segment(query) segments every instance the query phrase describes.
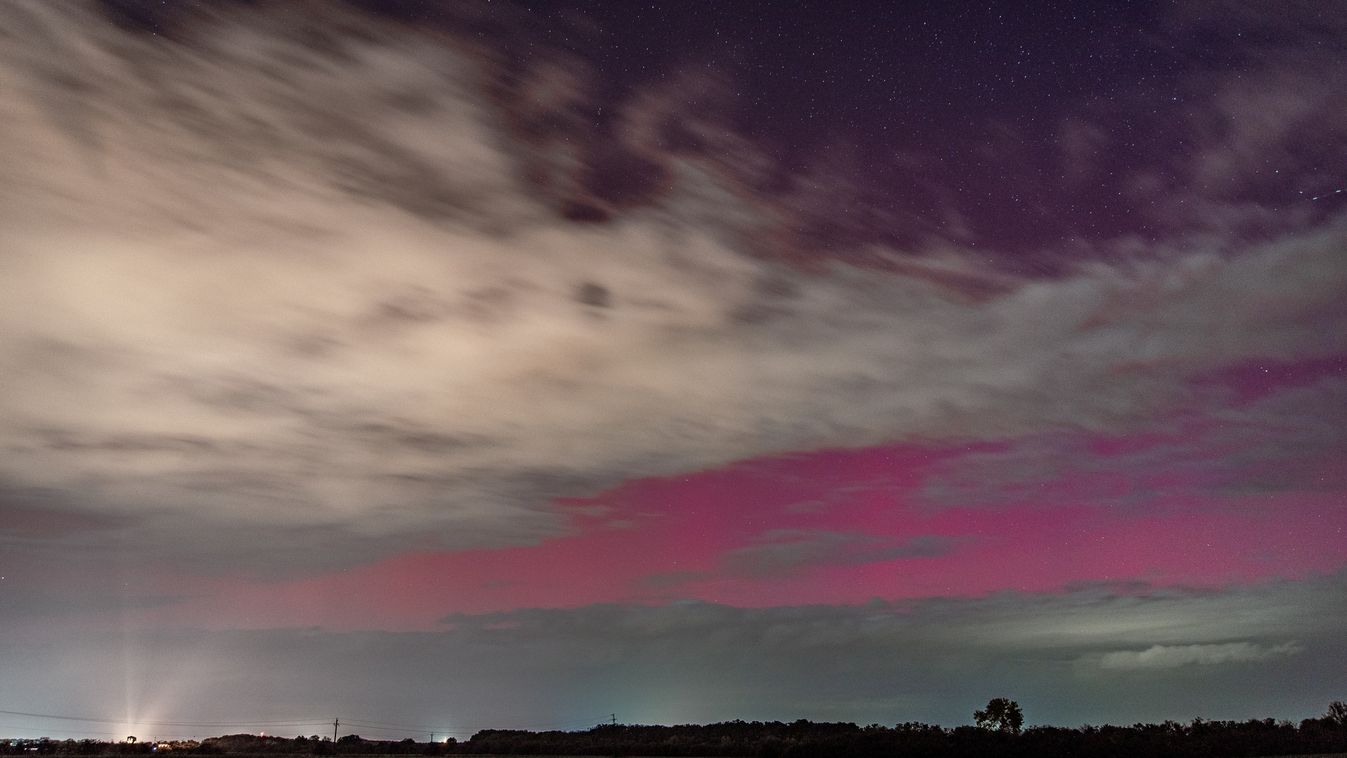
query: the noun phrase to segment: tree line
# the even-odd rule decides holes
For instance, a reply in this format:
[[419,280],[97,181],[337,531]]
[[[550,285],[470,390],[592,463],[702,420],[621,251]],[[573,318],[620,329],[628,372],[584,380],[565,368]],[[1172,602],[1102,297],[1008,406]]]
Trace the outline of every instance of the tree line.
[[[974,714],[978,726],[943,727],[913,722],[890,726],[799,720],[792,722],[733,721],[703,725],[656,726],[603,724],[581,731],[482,730],[463,741],[432,742],[372,740],[349,734],[334,742],[321,738],[230,735],[170,747],[171,752],[187,755],[271,756],[280,755],[555,755],[734,756],[773,758],[866,758],[870,756],[1009,756],[1211,756],[1262,756],[1347,752],[1347,705],[1335,701],[1323,716],[1295,723],[1273,720],[1167,722],[1126,726],[1022,727],[1022,715],[1016,702],[998,697]],[[164,751],[155,743],[35,740],[0,741],[0,755],[142,755]]]

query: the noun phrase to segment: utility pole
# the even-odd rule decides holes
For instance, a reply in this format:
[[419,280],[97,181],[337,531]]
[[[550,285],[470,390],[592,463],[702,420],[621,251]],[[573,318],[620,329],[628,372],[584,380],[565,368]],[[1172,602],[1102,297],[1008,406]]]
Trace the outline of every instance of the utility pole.
[[339,718],[334,718],[334,723],[333,721],[334,728],[332,741],[335,743],[337,739],[337,732],[339,725]]
[[432,743],[434,743],[434,734],[432,731],[430,734],[430,740],[428,740]]
[[616,720],[615,713],[611,714],[610,713],[611,718],[611,722],[614,727],[616,724]]

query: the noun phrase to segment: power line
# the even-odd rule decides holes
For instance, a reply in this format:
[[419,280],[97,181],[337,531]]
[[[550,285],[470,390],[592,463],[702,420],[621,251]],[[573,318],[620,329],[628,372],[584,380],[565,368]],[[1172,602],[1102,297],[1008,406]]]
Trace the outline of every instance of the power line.
[[420,732],[479,731],[483,729],[499,729],[503,728],[520,729],[537,729],[553,727],[584,726],[592,726],[608,720],[604,715],[591,719],[517,725],[509,727],[451,727],[432,725],[417,725],[357,719],[347,719],[344,723],[351,726],[370,728],[404,729]]
[[471,733],[480,730],[469,727],[428,727],[423,729],[399,725],[393,726],[350,720],[342,723],[351,730],[371,730],[375,731],[401,734],[429,732],[450,734]]
[[[484,729],[534,729],[581,728],[595,725],[608,720],[602,716],[582,721],[553,722],[505,726],[480,727],[431,725],[416,725],[360,719],[332,720],[314,718],[306,719],[231,721],[141,720],[42,713],[0,709],[0,715],[97,724],[114,724],[125,727],[204,728],[247,728],[272,729],[290,727],[317,727],[328,725],[333,726],[334,742],[340,725],[353,729],[392,733],[439,733],[449,735],[473,734]],[[78,729],[69,729],[66,733],[109,735],[121,733],[117,732]],[[34,733],[40,730],[16,727],[5,727]]]
[[115,719],[15,711],[0,709],[0,715],[7,715],[58,720],[142,726],[226,727],[261,726],[294,726],[321,725],[327,723],[325,719],[261,720],[257,721],[224,721],[212,722],[141,720]]
[[[118,737],[125,736],[128,730],[97,730],[59,727],[55,732],[64,736],[58,739],[71,739],[78,738],[87,739],[95,737]],[[33,725],[17,726],[11,723],[0,723],[0,735],[7,733],[24,733],[44,737],[50,737],[53,733],[52,729],[33,728]],[[184,729],[164,729],[154,731],[151,736],[153,741],[164,739],[180,739],[188,737],[195,738],[195,735]]]
[[[110,735],[115,736],[125,734],[121,731],[111,731],[81,730],[78,729],[74,730],[62,730],[66,734],[89,735]],[[0,731],[12,731],[23,732],[45,736],[48,732],[43,730],[5,724],[0,727]]]
[[[391,734],[404,735],[408,735],[414,731],[402,728],[381,727],[343,722],[343,724],[349,727],[348,731],[353,732],[364,732],[371,731]],[[469,734],[478,731],[465,728],[455,729],[440,728],[435,730],[426,730],[429,732],[450,735]]]

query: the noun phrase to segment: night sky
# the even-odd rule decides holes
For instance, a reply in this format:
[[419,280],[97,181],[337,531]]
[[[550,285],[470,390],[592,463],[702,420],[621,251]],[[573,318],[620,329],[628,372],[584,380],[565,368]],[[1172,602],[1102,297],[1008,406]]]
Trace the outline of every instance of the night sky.
[[785,719],[962,724],[992,696],[1016,698],[1031,725],[1310,716],[1347,694],[1347,13],[1335,2],[1068,3],[742,2],[192,2],[16,0],[0,3],[0,736],[100,737],[329,732],[332,719],[369,738],[466,736],[481,728]]

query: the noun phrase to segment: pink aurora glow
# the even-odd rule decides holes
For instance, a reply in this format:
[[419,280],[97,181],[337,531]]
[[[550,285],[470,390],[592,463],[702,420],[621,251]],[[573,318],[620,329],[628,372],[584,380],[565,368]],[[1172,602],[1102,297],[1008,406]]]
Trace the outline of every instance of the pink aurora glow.
[[[678,477],[632,481],[597,496],[558,503],[570,525],[567,533],[532,545],[457,552],[413,551],[350,569],[283,581],[215,577],[192,582],[193,600],[161,610],[162,619],[227,626],[322,625],[338,628],[430,629],[447,614],[623,602],[658,603],[684,599],[754,607],[983,595],[1004,590],[1053,593],[1088,583],[1218,586],[1312,576],[1347,564],[1347,511],[1339,507],[1345,468],[1340,456],[1308,454],[1301,464],[1322,487],[1269,490],[1247,486],[1221,462],[1246,447],[1276,441],[1279,429],[1259,429],[1227,442],[1228,425],[1210,416],[1191,414],[1127,435],[1075,434],[1058,439],[1071,458],[1034,475],[986,467],[1000,458],[1040,441],[1020,439],[934,447],[902,444],[854,450],[827,450],[761,459]],[[1262,371],[1237,369],[1219,378],[1245,402],[1322,378],[1324,365],[1291,371],[1293,379],[1272,383]]]

